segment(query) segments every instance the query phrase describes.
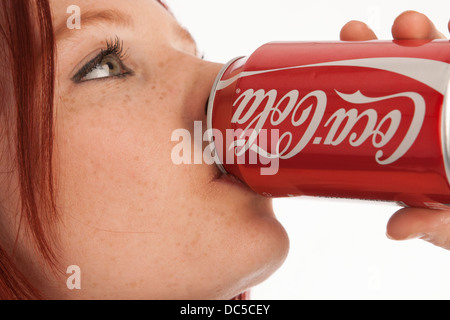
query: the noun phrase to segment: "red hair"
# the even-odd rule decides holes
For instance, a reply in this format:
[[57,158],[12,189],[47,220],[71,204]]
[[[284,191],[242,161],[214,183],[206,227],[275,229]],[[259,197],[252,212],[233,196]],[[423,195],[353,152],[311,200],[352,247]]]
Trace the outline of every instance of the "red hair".
[[[56,266],[56,256],[51,245],[49,228],[56,216],[52,183],[53,106],[55,67],[55,44],[50,6],[48,0],[1,0],[0,5],[0,51],[2,58],[0,64],[1,73],[0,78],[0,116],[6,117],[5,121],[15,132],[9,137],[15,148],[15,167],[19,181],[20,201],[19,229],[17,230],[16,243],[20,232],[29,231],[38,251],[49,265]],[[15,250],[7,249],[4,243],[0,243],[0,299],[37,299],[42,297],[21,272],[19,267],[15,262]],[[0,139],[7,139],[3,134]]]

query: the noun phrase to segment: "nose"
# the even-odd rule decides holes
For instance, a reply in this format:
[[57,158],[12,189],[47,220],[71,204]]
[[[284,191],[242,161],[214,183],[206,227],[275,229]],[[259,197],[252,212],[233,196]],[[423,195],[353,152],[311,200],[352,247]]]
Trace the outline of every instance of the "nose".
[[177,109],[171,111],[172,115],[176,120],[177,129],[184,129],[189,131],[191,139],[190,149],[194,161],[201,159],[202,166],[191,166],[188,168],[200,177],[204,177],[208,182],[217,177],[220,173],[217,167],[209,164],[213,164],[212,159],[206,158],[208,154],[211,155],[209,150],[210,142],[206,134],[207,126],[207,116],[206,111],[209,98],[215,81],[224,65],[206,61],[191,55],[181,54],[172,67],[170,75],[166,75],[172,82],[169,86],[175,89],[170,93],[174,95],[171,100],[175,102],[172,106]]
[[202,67],[199,68],[199,73],[196,75],[201,79],[197,82],[199,83],[198,90],[199,88],[199,94],[204,96],[200,97],[200,104],[203,100],[203,104],[200,105],[205,107],[202,110],[202,117],[206,117],[208,108],[208,104],[213,86],[216,79],[223,67],[223,65],[221,64],[204,61],[201,62]]
[[195,121],[206,121],[207,106],[213,85],[219,73],[223,66],[222,64],[215,63],[206,61],[193,57],[194,60],[186,67],[186,77],[184,85],[185,89],[184,106],[184,114],[186,118]]

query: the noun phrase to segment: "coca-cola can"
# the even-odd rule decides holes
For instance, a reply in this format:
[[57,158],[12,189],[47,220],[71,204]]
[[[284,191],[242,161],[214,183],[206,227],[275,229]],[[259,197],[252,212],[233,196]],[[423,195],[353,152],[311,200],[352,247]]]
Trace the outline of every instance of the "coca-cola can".
[[224,66],[213,87],[208,106],[208,130],[216,163],[223,173],[233,175],[259,194],[269,197],[317,196],[322,197],[394,201],[404,205],[447,209],[450,204],[450,112],[449,108],[450,82],[450,44],[449,40],[409,41],[321,42],[277,42],[265,44],[249,56],[234,59]]

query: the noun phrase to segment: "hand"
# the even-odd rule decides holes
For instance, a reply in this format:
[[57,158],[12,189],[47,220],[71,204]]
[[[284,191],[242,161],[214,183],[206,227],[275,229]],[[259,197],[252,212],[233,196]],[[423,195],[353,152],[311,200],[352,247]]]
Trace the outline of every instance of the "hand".
[[[406,11],[397,17],[392,27],[392,35],[395,40],[410,39],[445,39],[444,34],[438,31],[432,22],[423,14],[413,11]],[[344,41],[375,40],[378,38],[375,34],[365,23],[358,21],[350,21],[341,29],[340,38]],[[450,32],[450,20],[447,26]]]
[[[404,208],[395,213],[388,222],[387,229],[387,236],[394,240],[403,240],[420,238],[440,247],[450,250],[450,207],[448,211],[433,210],[418,208]],[[434,24],[424,15],[420,13],[412,11],[406,11],[397,17],[392,27],[392,32],[393,38],[397,40],[408,39],[434,39],[445,38],[445,36],[435,28]],[[362,22],[356,21],[349,21],[342,29],[340,34],[341,40],[347,41],[368,40],[376,40],[377,36],[367,25]],[[448,26],[450,32],[450,20]]]

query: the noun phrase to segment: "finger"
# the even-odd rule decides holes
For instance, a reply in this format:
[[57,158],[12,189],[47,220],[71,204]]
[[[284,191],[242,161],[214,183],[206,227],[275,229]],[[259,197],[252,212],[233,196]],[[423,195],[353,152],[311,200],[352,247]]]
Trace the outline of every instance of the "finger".
[[416,208],[404,208],[393,215],[388,223],[386,233],[389,238],[396,240],[423,239],[437,246],[450,250],[450,211],[435,210]]
[[436,39],[445,39],[444,35],[438,31],[432,22],[428,17],[421,13],[414,11],[405,11],[396,18],[392,27],[392,32],[393,38],[397,40],[414,39],[425,39],[429,40]]
[[341,41],[359,41],[372,40],[376,40],[377,38],[375,34],[365,23],[358,21],[353,20],[344,25],[345,26],[341,29],[340,36]]

